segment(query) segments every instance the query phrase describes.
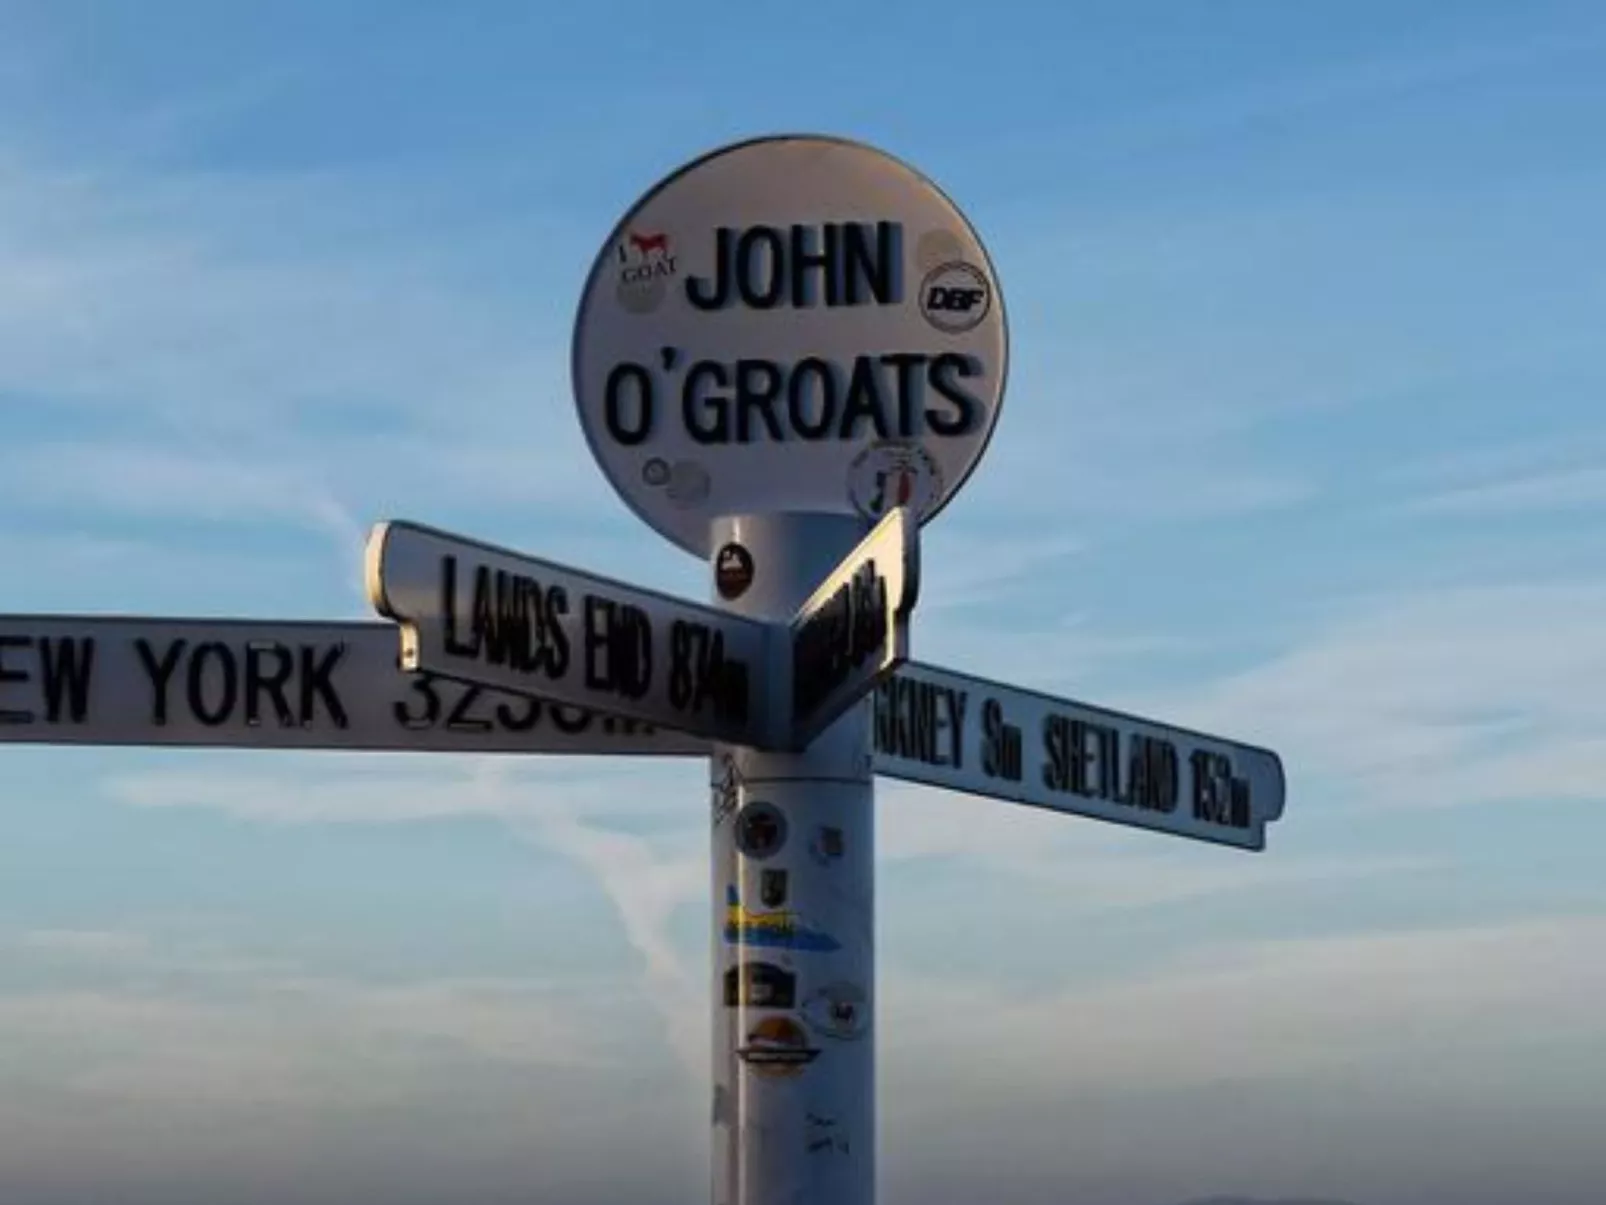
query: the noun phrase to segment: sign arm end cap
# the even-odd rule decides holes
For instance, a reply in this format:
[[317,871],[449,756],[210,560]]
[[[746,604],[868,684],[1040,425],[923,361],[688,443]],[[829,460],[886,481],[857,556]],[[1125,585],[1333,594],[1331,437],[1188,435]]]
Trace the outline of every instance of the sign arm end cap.
[[388,539],[393,525],[389,520],[375,524],[371,529],[365,545],[364,558],[364,581],[367,597],[377,613],[387,618],[399,619],[385,588],[384,573],[384,562]]

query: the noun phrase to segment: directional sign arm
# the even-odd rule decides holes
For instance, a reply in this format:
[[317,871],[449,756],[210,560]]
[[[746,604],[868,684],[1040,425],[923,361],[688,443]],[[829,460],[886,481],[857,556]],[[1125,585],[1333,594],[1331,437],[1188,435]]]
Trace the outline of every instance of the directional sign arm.
[[779,632],[773,625],[411,523],[396,521],[376,525],[365,550],[368,593],[377,611],[399,623],[401,667],[493,689],[589,708],[710,739],[769,748],[782,739],[762,685]]
[[1264,849],[1266,825],[1282,816],[1286,783],[1281,760],[1272,751],[913,662],[877,687],[873,739],[876,774],[1251,850]]
[[2,615],[0,619],[0,743],[368,751],[683,756],[707,754],[707,742],[630,720],[398,669],[396,626],[382,623],[56,615]]
[[885,516],[800,607],[790,626],[790,656],[787,668],[794,748],[802,749],[867,692],[908,659],[909,623],[920,590],[919,524],[911,508],[900,505]]

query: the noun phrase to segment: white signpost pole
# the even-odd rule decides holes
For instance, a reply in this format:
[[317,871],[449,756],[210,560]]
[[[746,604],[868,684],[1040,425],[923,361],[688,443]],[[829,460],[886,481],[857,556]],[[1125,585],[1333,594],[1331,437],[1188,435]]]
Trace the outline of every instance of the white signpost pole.
[[[867,696],[848,708],[802,753],[772,753],[739,746],[717,746],[711,759],[713,797],[711,887],[716,906],[712,929],[712,1074],[714,1105],[712,1202],[716,1205],[873,1205],[875,1186],[874,944],[874,784],[868,746],[870,701]],[[745,616],[784,623],[864,532],[854,515],[751,515],[717,522],[715,535],[721,549],[740,548],[752,559],[754,584],[726,606]]]
[[[660,181],[623,216],[594,260],[576,320],[572,369],[576,405],[589,446],[620,498],[661,535],[712,564],[717,597],[740,615],[787,623],[873,524],[901,507],[921,525],[957,494],[984,453],[1001,408],[1009,351],[1003,304],[989,257],[970,223],[932,181],[886,153],[844,139],[801,135],[752,139],[707,154]],[[856,700],[800,752],[766,752],[725,744],[714,751],[714,1205],[872,1205],[875,1193],[873,1003],[873,834],[869,704]],[[799,631],[805,700],[827,673],[809,663],[817,639],[829,657],[842,656],[834,640],[806,624]],[[806,735],[852,695],[845,678],[797,731]]]

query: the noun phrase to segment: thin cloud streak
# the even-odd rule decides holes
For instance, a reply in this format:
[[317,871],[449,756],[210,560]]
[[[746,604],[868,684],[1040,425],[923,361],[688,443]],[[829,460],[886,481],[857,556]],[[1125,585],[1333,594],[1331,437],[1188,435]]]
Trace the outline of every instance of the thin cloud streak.
[[1351,803],[1400,806],[1565,798],[1602,799],[1598,778],[1580,770],[1601,753],[1598,734],[1606,728],[1606,697],[1597,687],[1606,671],[1606,582],[1583,580],[1447,589],[1354,600],[1300,644],[1258,666],[1193,692],[1139,700],[1138,709],[1210,731],[1255,731],[1307,779],[1341,784]]

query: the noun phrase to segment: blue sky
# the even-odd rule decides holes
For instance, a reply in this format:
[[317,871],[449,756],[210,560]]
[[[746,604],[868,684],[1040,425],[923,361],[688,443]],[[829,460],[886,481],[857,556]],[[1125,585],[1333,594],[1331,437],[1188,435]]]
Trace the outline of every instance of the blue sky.
[[[1009,300],[1013,365],[996,438],[966,491],[926,533],[919,658],[1274,746],[1289,768],[1289,807],[1256,856],[891,783],[879,788],[882,1198],[890,1204],[1161,1205],[1213,1192],[1340,1197],[1367,1205],[1598,1205],[1606,1070],[1606,570],[1606,236],[1606,17],[1592,4],[475,4],[0,3],[0,552],[5,610],[356,618],[366,526],[403,516],[698,597],[706,569],[641,526],[588,459],[568,393],[568,328],[590,257],[635,196],[680,162],[735,137],[798,128],[866,138],[933,175],[982,232]],[[0,1198],[28,1205],[115,1196],[122,1203],[700,1201],[707,1180],[705,772],[699,764],[6,748],[0,884]]]

